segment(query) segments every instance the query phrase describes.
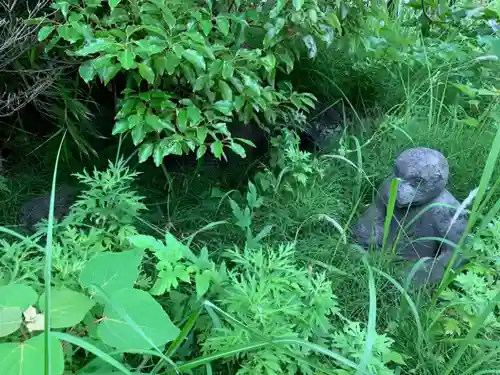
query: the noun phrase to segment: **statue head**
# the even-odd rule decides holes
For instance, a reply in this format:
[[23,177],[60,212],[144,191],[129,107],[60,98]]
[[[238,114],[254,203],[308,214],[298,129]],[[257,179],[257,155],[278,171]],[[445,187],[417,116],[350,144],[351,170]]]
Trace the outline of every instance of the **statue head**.
[[393,177],[400,178],[395,206],[402,207],[406,207],[410,205],[419,205],[424,204],[432,200],[441,194],[445,188],[449,177],[449,166],[447,160],[444,155],[437,151],[429,148],[419,147],[421,148],[412,148],[404,151],[397,157],[394,168]]

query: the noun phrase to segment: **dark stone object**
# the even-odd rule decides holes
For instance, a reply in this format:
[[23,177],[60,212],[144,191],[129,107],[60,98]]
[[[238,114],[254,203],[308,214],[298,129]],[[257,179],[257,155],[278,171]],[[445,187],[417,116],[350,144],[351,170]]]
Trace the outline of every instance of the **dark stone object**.
[[[430,239],[422,240],[416,239],[434,237],[445,238],[455,244],[458,243],[467,225],[467,218],[462,212],[453,220],[460,204],[446,188],[449,175],[449,166],[447,160],[440,152],[427,148],[412,148],[401,153],[396,160],[393,174],[382,183],[375,199],[353,228],[353,238],[359,244],[367,248],[371,247],[378,248],[382,247],[387,203],[389,199],[391,182],[395,178],[400,178],[396,198],[395,211],[390,226],[390,230],[387,242],[392,245],[398,241],[396,248],[398,255],[407,260],[414,261],[424,257],[431,257],[413,278],[413,283],[420,284],[428,280],[430,284],[435,284],[441,280],[453,253],[453,246],[442,242]],[[463,261],[454,264],[454,268],[461,266]]]
[[321,151],[329,151],[333,144],[339,141],[343,133],[344,127],[344,116],[337,108],[333,107],[328,108],[317,112],[308,123],[305,129],[305,133],[315,147],[317,149]]
[[[35,225],[43,219],[47,219],[48,217],[50,205],[50,200],[51,192],[31,200],[22,205],[20,212],[20,221],[28,230],[33,231],[35,230]],[[54,216],[58,221],[69,213],[69,210],[76,197],[76,189],[68,185],[62,185],[56,189],[55,195]]]

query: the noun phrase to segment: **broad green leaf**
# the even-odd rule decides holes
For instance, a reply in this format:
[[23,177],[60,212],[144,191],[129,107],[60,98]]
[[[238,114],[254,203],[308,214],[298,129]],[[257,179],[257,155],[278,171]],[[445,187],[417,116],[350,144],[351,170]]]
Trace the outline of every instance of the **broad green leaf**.
[[[51,308],[50,312],[51,320],[51,326],[56,329],[63,328],[68,328],[74,326],[82,321],[84,317],[93,306],[94,302],[84,294],[68,289],[64,289],[60,290],[52,290],[50,295],[51,299]],[[40,298],[40,308],[43,313],[47,313],[45,309],[45,292]]]
[[[131,250],[117,253],[107,252],[101,253],[89,260],[85,265],[80,275],[79,281],[82,286],[93,291],[92,284],[95,284],[102,288],[107,294],[111,294],[121,289],[133,287],[139,274],[139,268],[143,255],[143,251]],[[98,302],[100,297],[97,297]]]
[[158,145],[157,143],[153,152],[153,160],[155,164],[157,167],[161,165],[163,161],[164,157],[164,148],[162,144],[160,142]]
[[147,134],[145,128],[143,124],[139,124],[132,129],[131,134],[134,145],[137,146],[144,140]]
[[111,9],[115,8],[120,2],[122,0],[108,0],[108,3]]
[[197,154],[196,152],[197,158],[198,159],[199,159],[206,153],[207,149],[206,145],[202,144],[204,145],[201,145],[197,150]]
[[204,144],[208,134],[208,128],[205,126],[200,126],[196,128],[197,135],[197,139],[200,144]]
[[151,113],[148,113],[145,118],[146,119],[146,123],[153,129],[157,131],[160,131],[164,129],[167,129],[173,132],[175,131],[175,128],[169,123],[160,119],[159,117]]
[[99,76],[105,85],[107,85],[118,73],[121,69],[121,65],[120,63],[116,63],[116,64],[109,65],[97,70],[97,72]]
[[129,122],[126,120],[128,119],[123,119],[116,122],[112,130],[112,135],[122,134],[129,130]]
[[198,272],[195,277],[195,278],[197,297],[200,298],[204,295],[205,295],[208,290],[210,286],[211,276],[211,272],[210,270],[206,270],[202,272]]
[[153,70],[150,65],[146,62],[142,62],[144,63],[139,64],[139,72],[142,78],[144,78],[149,84],[153,84],[155,79],[155,75]]
[[216,141],[211,144],[210,149],[213,155],[219,159],[220,159],[223,152],[223,145],[221,141]]
[[80,65],[79,69],[79,73],[81,77],[87,84],[93,80],[95,76],[96,72],[94,68],[91,60],[87,61],[81,65]]
[[165,251],[166,245],[159,240],[152,236],[146,235],[133,235],[128,238],[131,243],[137,248],[142,250],[146,250],[146,249],[154,251]]
[[167,72],[169,75],[173,75],[175,73],[175,69],[179,66],[181,60],[175,53],[171,51],[167,51],[165,54],[164,60],[165,64],[165,68]]
[[[179,335],[180,331],[171,321],[169,317],[160,304],[146,291],[131,288],[117,291],[111,295],[111,305],[106,305],[104,312],[104,319],[99,325],[97,331],[98,336],[105,344],[118,349],[127,351],[136,350],[144,350],[151,349],[152,345],[142,336],[145,335],[156,347],[161,346],[173,340]],[[132,320],[142,331],[143,335],[137,331],[135,326],[129,324],[128,320]]]
[[[0,374],[5,375],[45,375],[45,349],[44,334],[40,334],[21,343],[4,343],[0,344]],[[51,365],[52,375],[61,375],[64,370],[64,354],[62,349],[62,345],[58,339],[50,337],[51,355]]]
[[302,7],[304,3],[304,0],[292,0],[294,8],[297,11],[299,11]]
[[227,18],[217,17],[216,19],[216,23],[219,29],[223,35],[227,36],[229,33],[230,26]]
[[271,72],[275,69],[276,65],[276,59],[274,55],[273,54],[269,54],[267,55],[261,59],[262,64],[266,70],[266,71]]
[[163,18],[167,24],[170,29],[171,29],[175,26],[176,22],[176,19],[170,9],[165,6],[163,6],[162,9],[162,14]]
[[21,327],[22,319],[22,314],[23,310],[19,307],[0,307],[0,337],[4,337],[9,335],[17,331]]
[[30,306],[35,304],[38,299],[38,295],[33,288],[27,285],[21,284],[8,284],[10,285],[0,286],[0,308],[5,307],[18,307],[24,310]]
[[229,101],[230,103],[233,99],[232,91],[230,87],[225,81],[221,80],[217,83],[219,84],[219,89],[222,97],[224,101]]
[[202,113],[200,109],[191,103],[187,108],[187,117],[190,122],[191,125],[197,125],[201,122],[202,118]]
[[213,25],[211,20],[203,20],[201,21],[200,22],[200,26],[205,36],[208,36],[210,33],[212,29]]
[[126,71],[135,67],[135,53],[129,49],[127,48],[126,50],[119,52],[117,57],[122,66]]
[[252,98],[256,98],[260,96],[261,92],[260,91],[260,87],[258,83],[248,75],[243,75],[244,84],[246,88],[248,93]]
[[222,75],[224,79],[228,79],[233,77],[234,75],[234,68],[230,61],[225,61],[223,62],[222,71]]
[[240,157],[245,158],[246,156],[246,152],[244,148],[244,147],[237,143],[233,142],[230,145],[231,150],[240,156]]
[[140,145],[138,154],[139,158],[139,163],[143,163],[144,162],[152,155],[154,148],[154,144],[150,142]]
[[56,26],[50,25],[45,26],[41,27],[38,33],[38,41],[42,41],[44,40],[54,31],[55,27]]
[[233,107],[233,106],[232,102],[226,100],[222,100],[214,103],[214,108],[225,115],[230,115],[232,111]]
[[187,113],[186,109],[182,108],[177,110],[176,122],[179,129],[179,130],[183,131],[187,130]]
[[85,56],[96,53],[101,52],[117,52],[120,47],[118,44],[113,41],[108,40],[100,38],[92,41],[82,48],[76,51],[75,50],[75,55],[80,56]]
[[206,70],[206,66],[204,58],[196,51],[192,49],[186,49],[188,50],[184,50],[183,55],[184,58],[188,61],[196,68],[204,71]]

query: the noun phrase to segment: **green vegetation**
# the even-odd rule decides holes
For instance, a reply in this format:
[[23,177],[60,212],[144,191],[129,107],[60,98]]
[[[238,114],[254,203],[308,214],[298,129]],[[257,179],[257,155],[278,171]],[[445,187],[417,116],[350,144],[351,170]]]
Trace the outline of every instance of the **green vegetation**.
[[[476,375],[500,373],[500,90],[499,2],[392,2],[388,4],[320,0],[262,1],[56,0],[0,3],[0,81],[6,93],[0,97],[1,178],[0,183],[0,371],[1,375],[222,374],[369,374]],[[461,270],[449,272],[437,286],[413,287],[389,251],[365,252],[351,242],[349,226],[372,200],[374,188],[390,173],[395,156],[407,147],[433,147],[447,156],[452,174],[447,188],[461,201],[469,199],[469,225],[460,245],[471,261]],[[303,131],[330,106],[340,113],[340,128],[326,149],[313,151]],[[49,215],[32,234],[19,220],[20,205],[51,190]],[[76,186],[79,194],[65,218],[55,219],[56,188],[64,182]]]

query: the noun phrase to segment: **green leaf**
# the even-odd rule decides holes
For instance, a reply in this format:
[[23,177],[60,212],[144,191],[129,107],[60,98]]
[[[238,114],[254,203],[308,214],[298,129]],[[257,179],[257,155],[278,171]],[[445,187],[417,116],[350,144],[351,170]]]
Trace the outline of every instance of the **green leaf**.
[[229,101],[230,103],[233,99],[233,96],[232,91],[230,87],[225,81],[221,80],[217,83],[219,84],[219,89],[221,93],[221,95],[224,101]]
[[[44,334],[41,334],[21,343],[4,343],[0,344],[0,374],[5,375],[45,375],[45,347]],[[52,375],[61,375],[64,370],[64,355],[60,341],[52,336],[49,342],[51,347],[50,354]]]
[[178,128],[182,131],[186,131],[187,129],[187,113],[186,109],[180,108],[182,109],[178,109],[177,112],[176,120]]
[[108,0],[108,3],[111,9],[115,8],[120,2],[122,0]]
[[9,335],[17,331],[21,327],[22,319],[22,314],[23,310],[19,307],[0,307],[0,337],[4,337]]
[[110,53],[114,52],[118,52],[119,45],[113,41],[105,39],[100,38],[92,41],[82,48],[74,52],[76,56],[88,56],[88,55],[100,52],[106,52]]
[[125,133],[128,129],[129,131],[129,123],[126,118],[121,120],[116,122],[112,130],[112,135],[116,135]]
[[157,251],[162,252],[160,251],[165,251],[166,247],[161,241],[152,236],[146,235],[134,235],[129,237],[129,241],[137,248],[142,250],[149,249],[147,250]]
[[196,68],[204,71],[206,70],[206,66],[204,58],[196,51],[192,49],[186,49],[188,50],[184,50],[183,55],[184,58],[188,61]]
[[199,159],[206,153],[207,149],[206,145],[202,144],[204,145],[201,145],[197,150],[197,154],[196,152],[197,158],[198,159]]
[[132,129],[131,134],[134,145],[137,146],[144,140],[147,134],[145,130],[145,128],[143,124],[139,124]]
[[210,270],[206,270],[202,272],[198,272],[195,277],[195,278],[197,297],[200,298],[204,295],[205,295],[208,290],[210,286],[211,276],[211,272]]
[[176,20],[176,19],[171,11],[165,6],[163,6],[162,9],[162,14],[163,18],[167,24],[170,29],[172,29],[174,26],[175,28]]
[[[107,294],[111,294],[120,289],[133,287],[139,274],[139,268],[143,255],[143,251],[132,250],[114,253],[110,252],[101,253],[88,261],[81,272],[79,280],[82,286],[93,291],[92,283],[102,288]],[[97,297],[98,302],[100,297]]]
[[227,36],[229,33],[230,26],[227,18],[217,17],[216,19],[216,23],[219,29],[223,35]]
[[208,128],[204,126],[200,126],[196,128],[197,135],[197,139],[200,144],[204,144],[208,134]]
[[153,129],[157,131],[160,131],[164,129],[167,129],[173,132],[175,132],[175,128],[169,123],[160,119],[159,117],[151,113],[148,113],[145,118],[146,119],[146,123]]
[[126,49],[126,50],[119,52],[117,57],[122,66],[125,70],[128,70],[134,68],[136,64],[135,63],[135,53],[129,49]]
[[121,64],[119,63],[115,63],[117,64],[113,64],[105,66],[99,69],[97,69],[97,73],[105,85],[107,85],[118,73],[121,69]]
[[244,148],[244,147],[237,143],[233,142],[230,145],[231,150],[240,156],[240,157],[245,158],[246,156],[246,152]]
[[187,117],[192,125],[197,125],[201,122],[202,118],[202,115],[201,110],[192,104],[190,104],[187,108]]
[[45,26],[41,27],[38,33],[38,41],[42,41],[44,40],[54,31],[55,27],[56,26],[50,25]]
[[295,10],[298,11],[301,9],[304,3],[304,0],[293,0],[293,5]]
[[226,100],[222,100],[214,103],[214,108],[225,115],[230,115],[232,111],[233,107],[233,106],[232,102]]
[[213,155],[219,159],[220,159],[223,152],[223,145],[221,141],[216,141],[211,144],[210,149]]
[[269,54],[267,55],[261,59],[262,64],[266,70],[266,71],[271,72],[275,69],[276,65],[276,59],[274,55],[273,54]]
[[[151,349],[152,345],[145,339],[141,333],[137,331],[135,326],[129,324],[128,320],[132,320],[142,331],[142,332],[156,347],[161,346],[173,340],[179,335],[180,331],[171,321],[169,317],[160,304],[148,293],[142,290],[134,289],[123,289],[114,293],[111,297],[112,304],[105,307],[103,316],[106,318],[99,324],[97,331],[98,336],[105,344],[118,349],[127,351],[136,350],[144,350]],[[128,319],[124,317],[125,313]]]
[[32,287],[22,284],[8,284],[10,285],[0,286],[0,308],[7,307],[18,307],[24,309],[35,304],[38,299],[38,295]]
[[[51,326],[56,329],[63,328],[68,328],[76,325],[81,322],[86,314],[93,307],[94,302],[84,294],[68,289],[63,289],[59,290],[52,290],[50,295],[51,301],[51,308],[50,312],[51,320]],[[42,312],[47,313],[45,303],[45,292],[40,298],[40,308]]]
[[96,72],[94,68],[91,60],[87,61],[81,65],[80,65],[79,69],[79,73],[81,77],[87,84],[93,80],[95,76]]
[[228,61],[224,61],[223,64],[222,71],[222,75],[224,79],[228,79],[233,77],[234,73],[234,68],[232,64]]
[[139,163],[143,163],[144,162],[152,155],[154,148],[154,144],[150,142],[142,144],[139,148],[139,154],[138,152],[139,158]]
[[139,72],[142,78],[144,78],[149,84],[153,84],[155,79],[155,75],[153,70],[149,64],[146,61],[140,64],[139,65]]
[[207,36],[210,34],[210,33],[212,29],[212,21],[210,20],[203,20],[201,21],[200,22],[200,26],[202,30],[206,37]]
[[167,51],[164,58],[165,62],[165,67],[169,75],[173,75],[175,73],[175,69],[179,66],[181,60],[175,53],[171,51]]

